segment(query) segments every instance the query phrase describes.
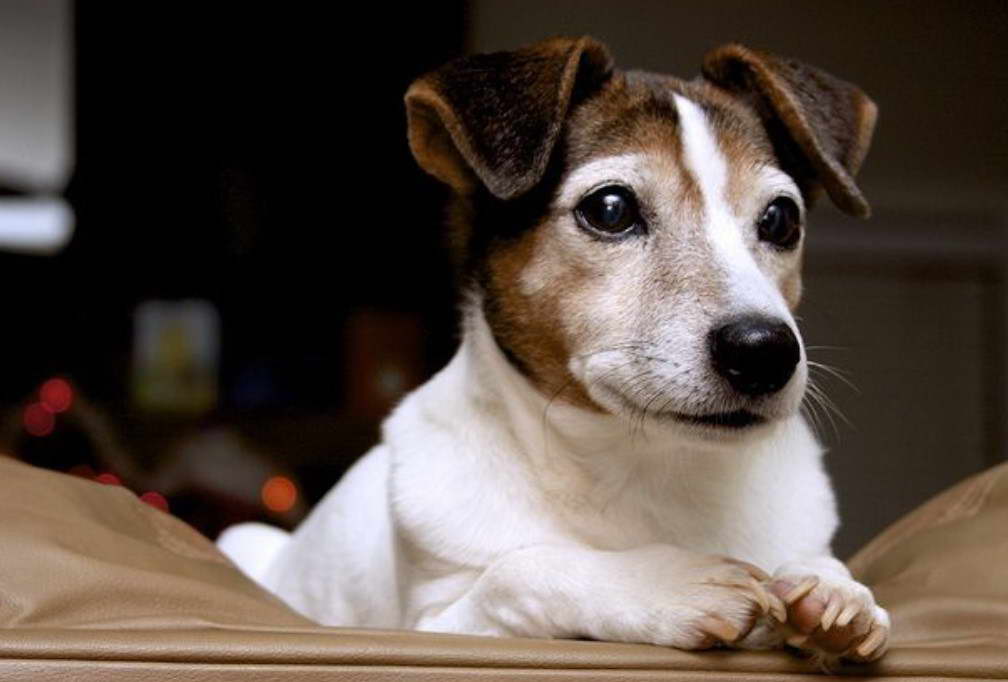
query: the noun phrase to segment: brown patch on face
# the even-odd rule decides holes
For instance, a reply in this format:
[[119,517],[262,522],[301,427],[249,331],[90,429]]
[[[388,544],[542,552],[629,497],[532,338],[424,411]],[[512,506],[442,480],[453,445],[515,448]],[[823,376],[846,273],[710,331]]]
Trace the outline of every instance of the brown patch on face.
[[[570,302],[588,288],[598,273],[575,260],[565,261],[559,269],[563,273],[532,294],[523,293],[519,284],[547,245],[544,234],[559,216],[549,214],[548,208],[533,228],[520,231],[517,237],[496,239],[489,247],[481,280],[484,291],[484,312],[499,346],[518,369],[523,372],[544,395],[597,411],[604,411],[571,374],[569,366],[572,350],[566,322],[571,317]],[[678,117],[672,96],[683,86],[677,79],[640,73],[617,73],[600,93],[577,108],[568,122],[562,155],[564,169],[552,187],[559,187],[566,175],[594,159],[632,153],[648,155],[667,172],[680,178],[680,202],[698,215],[702,212],[703,197],[693,178],[681,171],[682,145],[678,135]],[[655,288],[667,288],[669,284],[655,281],[648,283]],[[553,251],[550,257],[563,260],[566,254]],[[601,252],[612,245],[600,243],[595,247]],[[664,278],[668,273],[654,273],[655,280]]]
[[601,411],[582,386],[571,375],[567,366],[570,350],[559,321],[565,313],[562,303],[565,294],[579,286],[579,273],[576,268],[569,272],[569,276],[533,298],[522,293],[518,284],[536,254],[540,230],[528,230],[520,239],[496,245],[487,261],[487,271],[484,282],[484,314],[498,344],[510,361],[549,399],[559,398],[584,408]]
[[[674,77],[637,71],[617,73],[603,91],[574,111],[569,119],[565,151],[568,172],[594,159],[632,151],[647,153],[673,166],[681,166],[682,143],[679,137],[678,114],[672,97],[690,86]],[[702,207],[703,199],[692,175],[682,174],[684,196],[682,201]]]

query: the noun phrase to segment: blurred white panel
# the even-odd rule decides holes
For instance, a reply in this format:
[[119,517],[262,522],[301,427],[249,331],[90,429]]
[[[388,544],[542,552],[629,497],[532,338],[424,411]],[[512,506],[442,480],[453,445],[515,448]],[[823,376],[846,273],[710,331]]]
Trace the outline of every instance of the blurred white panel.
[[0,249],[17,252],[47,255],[58,252],[68,243],[73,233],[75,220],[73,210],[64,200],[56,198],[0,198]]
[[0,5],[0,186],[28,192],[62,192],[73,168],[72,113],[72,8],[67,0],[1,0]]

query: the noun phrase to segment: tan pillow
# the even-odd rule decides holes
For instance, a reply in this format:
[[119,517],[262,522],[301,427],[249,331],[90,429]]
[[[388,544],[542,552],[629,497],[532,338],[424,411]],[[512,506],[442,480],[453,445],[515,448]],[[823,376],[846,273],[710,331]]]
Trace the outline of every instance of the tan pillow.
[[[332,679],[335,674],[439,680],[513,677],[527,680],[569,675],[600,679],[783,679],[810,672],[809,664],[784,652],[685,652],[649,646],[590,642],[501,639],[388,631],[367,631],[314,626],[242,576],[208,541],[183,523],[140,502],[129,491],[33,468],[0,456],[0,627],[0,678],[89,680],[122,679],[222,680],[233,679]],[[894,647],[882,661],[871,666],[848,666],[845,673],[913,677],[995,678],[1008,676],[1008,466],[1000,466],[955,487],[888,529],[850,563],[894,615]]]

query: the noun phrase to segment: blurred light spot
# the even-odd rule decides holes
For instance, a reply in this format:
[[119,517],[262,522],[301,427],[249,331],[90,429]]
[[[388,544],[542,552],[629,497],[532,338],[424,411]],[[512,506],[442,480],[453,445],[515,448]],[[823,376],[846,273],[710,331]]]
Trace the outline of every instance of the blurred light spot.
[[280,513],[290,510],[294,505],[297,499],[298,493],[296,486],[290,479],[284,476],[273,476],[264,483],[261,490],[261,498],[264,505],[271,511]]
[[0,248],[23,253],[52,254],[57,252],[67,244],[73,233],[75,220],[73,211],[65,201],[51,198],[3,197],[0,201]]
[[95,478],[95,472],[92,467],[86,464],[79,464],[70,468],[67,473],[76,476],[88,479],[92,479]]
[[405,391],[406,385],[406,380],[402,371],[397,366],[385,366],[378,371],[375,378],[378,391],[387,399],[394,399],[398,397]]
[[41,401],[51,412],[56,413],[64,412],[71,407],[73,400],[73,390],[69,383],[65,380],[60,378],[52,378],[43,383],[40,389],[40,397]]
[[95,481],[105,484],[112,485],[122,485],[122,482],[120,478],[114,474],[110,472],[105,472],[95,477]]
[[55,419],[53,413],[43,403],[32,403],[25,408],[23,415],[23,425],[25,429],[30,435],[40,437],[47,436],[53,432],[55,425]]
[[169,512],[169,504],[164,495],[154,491],[149,491],[140,495],[140,500],[167,513]]

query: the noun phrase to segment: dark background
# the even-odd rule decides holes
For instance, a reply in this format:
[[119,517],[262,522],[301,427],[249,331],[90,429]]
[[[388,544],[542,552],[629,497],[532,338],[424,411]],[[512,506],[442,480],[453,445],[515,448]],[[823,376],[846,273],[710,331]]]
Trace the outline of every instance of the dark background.
[[[406,145],[402,95],[413,78],[459,53],[504,49],[557,34],[591,33],[609,44],[619,64],[691,76],[708,48],[733,40],[807,60],[859,84],[878,101],[882,117],[861,178],[876,215],[862,224],[823,206],[811,221],[802,325],[814,359],[839,367],[858,390],[824,374],[819,379],[850,423],[820,419],[845,523],[836,546],[846,556],[889,522],[953,481],[1005,458],[1008,415],[1005,271],[1008,161],[1007,13],[1003,2],[759,3],[557,1],[546,3],[491,0],[386,6],[260,5],[249,3],[36,3],[7,1],[3,18],[32,29],[40,5],[66,9],[75,162],[65,194],[77,217],[70,245],[54,256],[0,253],[0,277],[7,287],[0,446],[15,456],[61,470],[85,463],[95,472],[114,471],[133,489],[164,491],[173,510],[211,536],[224,524],[251,517],[291,525],[377,437],[379,421],[399,395],[443,365],[456,345],[455,305],[440,224],[445,191],[415,167]],[[129,392],[135,308],[144,300],[208,300],[220,314],[221,350],[217,407],[197,415],[139,409]],[[73,383],[78,401],[48,437],[31,437],[21,427],[21,414],[43,381],[57,375]],[[303,492],[298,506],[282,515],[258,504],[258,484],[270,473],[289,475]],[[34,191],[0,175],[0,191],[12,197]]]
[[[196,433],[224,429],[242,436],[300,478],[310,500],[318,497],[377,436],[377,420],[393,403],[386,396],[350,396],[356,370],[377,371],[384,358],[361,355],[370,338],[388,345],[410,387],[441,366],[455,349],[454,296],[439,224],[444,195],[439,185],[416,169],[406,144],[402,95],[413,78],[461,52],[465,12],[459,3],[399,7],[391,23],[385,10],[356,7],[352,15],[307,2],[294,10],[249,3],[81,3],[71,8],[76,165],[65,194],[76,214],[77,226],[69,246],[53,257],[0,254],[0,272],[14,295],[7,300],[8,327],[21,333],[4,335],[5,362],[0,401],[16,410],[50,376],[66,377],[103,419],[105,442],[71,415],[58,419],[56,431],[42,440],[8,432],[8,447],[22,457],[63,469],[84,461],[97,471],[117,468],[102,449],[117,448],[139,463],[127,481],[138,490],[150,486],[150,477]],[[207,415],[149,414],[131,406],[129,381],[135,307],[145,300],[203,299],[215,305],[221,319],[220,407]],[[199,520],[208,534],[233,519],[204,510]],[[198,493],[185,490],[190,480],[169,493],[190,498]]]

